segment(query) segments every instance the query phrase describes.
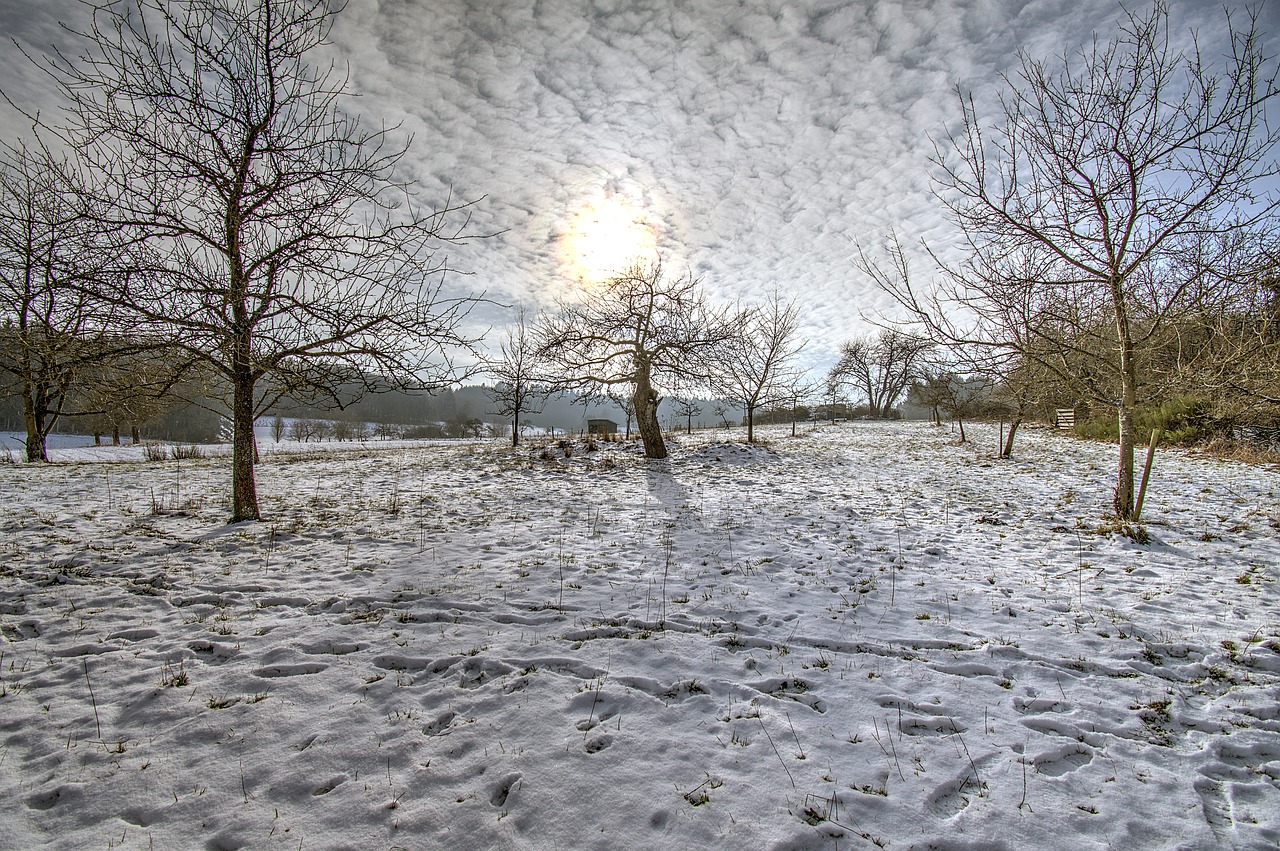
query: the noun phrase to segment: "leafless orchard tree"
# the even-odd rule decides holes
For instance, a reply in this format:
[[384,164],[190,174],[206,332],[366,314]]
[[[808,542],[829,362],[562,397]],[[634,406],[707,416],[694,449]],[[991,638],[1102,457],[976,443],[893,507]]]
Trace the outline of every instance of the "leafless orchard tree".
[[933,345],[926,337],[893,328],[883,328],[876,337],[855,338],[843,344],[840,358],[828,374],[828,384],[838,388],[849,384],[865,396],[872,417],[888,417],[894,406],[918,376]]
[[123,344],[112,333],[110,312],[98,296],[115,249],[101,229],[95,226],[74,163],[54,156],[39,144],[17,144],[0,147],[0,324],[0,371],[21,397],[26,431],[26,457],[29,462],[47,461],[46,438],[61,417],[97,414],[106,409],[82,388]]
[[518,446],[521,414],[538,413],[553,388],[547,380],[538,355],[538,347],[531,333],[525,311],[520,308],[515,324],[509,328],[499,347],[499,354],[486,362],[486,371],[495,378],[496,384],[491,392],[496,408],[495,415],[512,417],[512,447]]
[[605,394],[612,388],[625,388],[632,405],[647,458],[666,458],[667,452],[658,417],[661,391],[677,386],[695,385],[707,381],[709,360],[714,349],[732,339],[737,329],[724,312],[708,308],[695,277],[665,278],[661,264],[643,265],[635,262],[580,302],[561,304],[558,312],[544,316],[536,328],[540,351],[566,386]]
[[1211,255],[1221,236],[1263,226],[1275,215],[1276,199],[1257,195],[1259,181],[1279,173],[1273,155],[1280,125],[1266,123],[1266,105],[1277,93],[1274,62],[1264,54],[1255,14],[1242,23],[1228,13],[1229,52],[1217,68],[1196,44],[1182,51],[1171,43],[1168,6],[1158,1],[1145,12],[1127,12],[1116,37],[1049,62],[1023,55],[1019,68],[1006,77],[999,116],[990,121],[979,115],[973,98],[960,95],[963,123],[936,152],[941,196],[965,235],[970,259],[932,292],[919,292],[903,270],[883,269],[881,284],[940,338],[1033,357],[1117,410],[1120,442],[1114,509],[1118,519],[1135,520],[1134,415],[1147,377],[1141,369],[1144,341],[1158,338],[1166,321],[1228,296],[1204,273],[1231,260]]
[[458,326],[471,301],[443,296],[443,264],[432,254],[442,241],[461,237],[445,220],[458,209],[446,201],[440,209],[422,210],[398,171],[405,149],[385,129],[369,130],[343,111],[349,82],[333,65],[311,66],[306,57],[325,41],[336,6],[324,0],[118,0],[90,4],[94,16],[76,56],[59,54],[40,60],[65,98],[64,122],[56,130],[99,171],[112,207],[106,218],[131,238],[130,270],[113,297],[137,316],[143,333],[163,335],[218,373],[228,389],[233,425],[232,521],[259,519],[255,477],[254,419],[285,392],[309,390],[337,401],[345,390],[376,375],[382,385],[439,386],[453,379],[452,347],[466,345]]
[[686,397],[678,397],[673,399],[673,404],[674,412],[677,416],[686,419],[686,428],[687,434],[692,435],[692,421],[694,417],[699,416],[703,413],[703,408],[697,399]]
[[1001,370],[987,373],[994,383],[991,404],[991,411],[1009,419],[1009,427],[1000,449],[1000,458],[1012,458],[1016,435],[1021,425],[1034,415],[1037,410],[1043,411],[1050,399],[1062,392],[1053,372],[1045,368],[1041,360],[1029,357],[1024,357],[1012,362],[1003,362]]
[[807,401],[815,399],[819,396],[823,386],[821,382],[814,381],[808,373],[796,372],[788,383],[787,390],[784,402],[790,409],[791,436],[796,437],[798,422],[803,409],[806,416],[812,416],[812,411],[806,407],[802,409]]
[[798,338],[798,305],[785,303],[776,291],[766,304],[744,312],[739,335],[717,350],[713,366],[713,389],[717,395],[744,408],[749,443],[754,443],[754,418],[758,410],[790,399],[799,374],[794,361],[806,343]]
[[89,427],[95,435],[110,433],[114,444],[119,444],[122,431],[127,430],[134,444],[141,441],[141,427],[152,422],[182,402],[174,388],[198,382],[198,376],[189,374],[190,362],[167,347],[150,345],[148,340],[131,340],[110,335],[96,348],[104,353],[101,360],[82,369],[71,396],[78,410],[80,427]]

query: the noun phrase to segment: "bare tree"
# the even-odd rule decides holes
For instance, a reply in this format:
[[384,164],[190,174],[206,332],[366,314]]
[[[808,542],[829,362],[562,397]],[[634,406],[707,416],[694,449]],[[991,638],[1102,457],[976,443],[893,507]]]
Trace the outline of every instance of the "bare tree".
[[628,388],[627,399],[632,403],[647,458],[665,458],[667,453],[658,417],[661,389],[707,381],[707,361],[713,349],[731,339],[736,330],[723,311],[713,311],[706,306],[696,278],[665,279],[660,263],[646,266],[636,263],[606,282],[583,303],[562,303],[558,312],[544,317],[538,325],[539,350],[567,386],[602,392],[618,387]]
[[113,330],[107,307],[96,295],[115,252],[102,229],[95,227],[80,175],[72,162],[55,157],[41,145],[20,144],[0,148],[0,323],[0,374],[6,375],[21,398],[26,432],[26,457],[29,462],[47,461],[46,438],[61,417],[99,414],[105,411],[103,396],[83,392],[87,383],[108,364],[111,355],[128,347]]
[[[122,430],[128,428],[133,444],[140,442],[141,426],[150,423],[181,402],[171,391],[184,377],[185,369],[174,370],[175,360],[171,351],[165,348],[152,348],[141,342],[131,346],[127,338],[121,339],[111,336],[93,348],[104,356],[97,362],[85,365],[80,371],[75,385],[69,394],[77,421],[90,427],[95,435],[109,430],[114,444],[119,445]],[[179,356],[175,362],[180,368],[188,365]]]
[[814,398],[819,394],[822,384],[813,381],[806,373],[795,372],[788,384],[785,401],[790,409],[791,436],[795,437],[797,433],[797,425],[802,413],[806,417],[811,415],[810,409],[804,406],[805,401]]
[[935,376],[935,385],[940,391],[938,407],[956,423],[959,431],[959,443],[964,444],[967,439],[963,421],[977,416],[981,413],[992,391],[992,382],[985,376],[970,376],[944,371]]
[[799,322],[797,305],[785,303],[776,291],[763,307],[744,312],[741,322],[742,333],[717,350],[712,369],[713,390],[726,400],[742,406],[744,410],[749,444],[754,442],[754,419],[757,410],[788,400],[798,376],[794,361],[806,343],[797,337]]
[[496,409],[493,414],[512,417],[512,447],[518,446],[520,433],[520,419],[522,414],[537,413],[553,389],[544,376],[535,341],[531,337],[525,312],[520,308],[515,325],[509,328],[499,347],[499,355],[487,361],[486,369],[497,381],[491,393]]
[[909,403],[923,407],[928,408],[931,412],[934,425],[941,425],[941,408],[946,399],[947,394],[948,374],[945,370],[937,369],[930,369],[921,372],[909,389],[907,398]]
[[406,147],[394,143],[387,129],[369,130],[342,111],[348,80],[332,66],[311,66],[307,54],[325,41],[336,7],[324,0],[118,0],[90,4],[94,15],[77,58],[59,53],[41,62],[64,95],[66,120],[57,132],[93,162],[112,204],[107,219],[131,238],[131,268],[114,297],[137,315],[149,333],[162,333],[218,373],[228,389],[233,426],[232,521],[260,518],[254,472],[254,419],[282,395],[310,392],[339,404],[346,389],[373,380],[430,388],[452,381],[451,349],[467,343],[457,330],[471,300],[445,298],[441,263],[431,253],[441,242],[461,235],[445,228],[452,204],[424,212],[397,171]]
[[874,417],[889,417],[893,408],[917,376],[933,345],[926,337],[893,328],[883,328],[875,338],[865,337],[850,340],[842,346],[840,358],[829,373],[828,383],[839,387],[847,383],[855,387],[866,397],[870,415]]
[[704,410],[697,399],[684,397],[678,397],[673,400],[674,413],[679,417],[685,418],[687,434],[692,435],[692,422],[693,418],[702,414]]
[[[1228,51],[1219,71],[1194,42],[1188,51],[1177,50],[1169,35],[1168,5],[1156,1],[1146,13],[1127,12],[1115,37],[1049,63],[1024,54],[1016,71],[1006,77],[999,118],[989,122],[979,116],[973,98],[960,96],[964,123],[937,152],[941,195],[967,238],[970,260],[931,296],[912,290],[904,264],[887,288],[899,301],[951,339],[1035,358],[1091,396],[1116,408],[1120,443],[1114,510],[1119,519],[1135,520],[1134,413],[1148,376],[1141,368],[1144,348],[1171,318],[1225,296],[1204,273],[1229,261],[1211,253],[1232,242],[1231,233],[1264,225],[1276,212],[1276,198],[1257,195],[1259,181],[1280,173],[1272,154],[1280,135],[1280,126],[1266,121],[1267,104],[1277,93],[1274,63],[1264,54],[1254,12],[1242,28],[1227,12]],[[977,318],[973,326],[958,328],[956,315]],[[1100,334],[1109,327],[1111,340],[1104,346]]]

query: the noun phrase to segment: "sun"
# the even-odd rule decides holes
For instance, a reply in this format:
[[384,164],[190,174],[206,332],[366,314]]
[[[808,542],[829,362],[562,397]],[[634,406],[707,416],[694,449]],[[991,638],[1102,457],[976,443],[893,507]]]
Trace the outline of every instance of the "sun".
[[625,197],[614,195],[584,201],[569,216],[561,240],[560,251],[562,263],[573,278],[588,283],[600,282],[619,272],[633,260],[651,261],[657,254],[658,241],[655,229],[642,209]]

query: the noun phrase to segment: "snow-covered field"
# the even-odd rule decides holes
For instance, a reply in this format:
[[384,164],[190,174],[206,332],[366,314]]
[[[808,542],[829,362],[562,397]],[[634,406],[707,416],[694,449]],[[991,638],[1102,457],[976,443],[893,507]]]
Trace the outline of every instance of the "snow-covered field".
[[1146,546],[1100,528],[1111,485],[1114,448],[1026,430],[1013,461],[994,460],[994,427],[973,426],[969,445],[923,423],[852,423],[801,434],[767,430],[768,450],[723,443],[724,431],[687,438],[660,464],[616,446],[550,459],[496,442],[269,456],[260,471],[263,523],[225,526],[226,460],[0,465],[0,802],[0,848],[250,848],[1275,848],[1280,841],[1280,516],[1277,471],[1164,450],[1157,456]]

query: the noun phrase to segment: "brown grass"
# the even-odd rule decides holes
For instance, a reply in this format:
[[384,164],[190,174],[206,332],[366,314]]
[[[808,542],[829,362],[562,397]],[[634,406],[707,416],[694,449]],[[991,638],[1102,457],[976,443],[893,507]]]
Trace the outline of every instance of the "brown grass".
[[1217,437],[1199,445],[1197,449],[1204,453],[1220,459],[1234,460],[1261,466],[1280,466],[1280,451],[1268,449],[1253,442],[1221,437]]

